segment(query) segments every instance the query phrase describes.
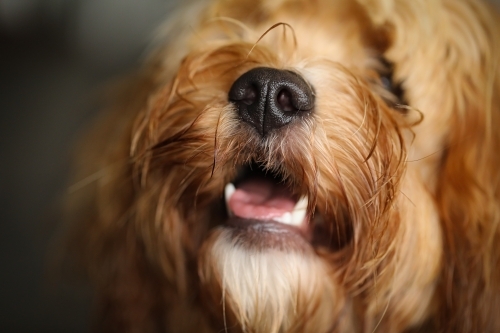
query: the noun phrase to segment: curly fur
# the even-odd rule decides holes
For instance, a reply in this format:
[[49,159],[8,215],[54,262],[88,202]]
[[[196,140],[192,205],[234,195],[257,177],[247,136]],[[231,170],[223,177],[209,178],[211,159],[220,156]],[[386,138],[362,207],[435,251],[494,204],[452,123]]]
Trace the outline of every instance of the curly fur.
[[[264,1],[219,0],[188,6],[159,38],[157,47],[139,71],[118,89],[106,116],[100,120],[82,148],[79,172],[71,206],[77,221],[71,241],[72,250],[95,284],[97,304],[96,331],[116,332],[500,332],[500,323],[500,169],[500,93],[500,17],[484,3],[472,0],[296,0]],[[254,162],[280,175],[295,193],[309,196],[308,216],[325,228],[328,245],[283,239],[266,245],[255,235],[225,227],[224,207],[220,200],[226,183],[235,177],[239,166]],[[316,104],[312,117],[262,138],[240,120],[227,96],[233,81],[255,66],[292,70],[307,80],[315,88]],[[402,84],[406,106],[382,86],[380,77],[392,63],[393,80]]]

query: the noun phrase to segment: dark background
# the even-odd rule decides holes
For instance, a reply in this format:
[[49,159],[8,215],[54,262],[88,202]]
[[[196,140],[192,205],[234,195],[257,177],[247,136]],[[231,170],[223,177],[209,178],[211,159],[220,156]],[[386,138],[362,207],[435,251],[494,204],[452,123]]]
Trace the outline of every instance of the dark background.
[[68,284],[53,276],[49,264],[57,245],[55,241],[60,220],[60,205],[68,187],[69,156],[77,136],[97,111],[95,100],[100,88],[112,78],[124,73],[138,64],[155,30],[175,5],[175,0],[0,0],[0,332],[86,332],[89,328],[89,294],[84,284]]
[[87,332],[89,328],[89,294],[84,285],[64,283],[51,269],[49,258],[54,257],[58,227],[60,223],[60,206],[68,187],[69,156],[77,136],[97,111],[96,103],[98,92],[111,79],[138,65],[143,54],[156,29],[174,5],[172,0],[0,0],[0,332]]

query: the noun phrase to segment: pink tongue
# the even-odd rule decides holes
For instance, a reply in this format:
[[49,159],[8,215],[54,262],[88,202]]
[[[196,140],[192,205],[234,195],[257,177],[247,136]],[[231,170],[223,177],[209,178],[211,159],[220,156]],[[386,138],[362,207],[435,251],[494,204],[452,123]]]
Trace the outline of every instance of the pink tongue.
[[282,216],[284,213],[292,211],[297,201],[292,195],[285,185],[281,184],[276,184],[269,180],[258,178],[253,178],[241,183],[235,191],[228,203],[230,209],[236,216],[247,219],[271,220],[273,218]]

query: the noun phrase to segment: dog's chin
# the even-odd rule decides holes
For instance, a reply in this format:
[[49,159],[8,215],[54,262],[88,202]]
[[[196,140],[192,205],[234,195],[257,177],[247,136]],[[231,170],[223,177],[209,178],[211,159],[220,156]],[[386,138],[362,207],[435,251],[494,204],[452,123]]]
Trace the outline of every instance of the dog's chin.
[[264,251],[268,250],[287,251],[294,251],[304,253],[309,253],[311,245],[308,226],[293,226],[271,220],[258,220],[244,219],[237,217],[230,217],[226,223],[225,228],[233,242],[242,248],[250,250],[257,250]]
[[315,254],[312,246],[297,230],[274,222],[255,222],[238,219],[230,219],[227,226],[222,226],[215,229],[206,241],[201,251],[198,264],[204,292],[210,301],[216,317],[227,326],[237,325],[242,327],[243,331],[266,332],[288,331],[300,327],[297,331],[328,332],[336,323],[331,321],[345,304],[344,300],[327,265]]

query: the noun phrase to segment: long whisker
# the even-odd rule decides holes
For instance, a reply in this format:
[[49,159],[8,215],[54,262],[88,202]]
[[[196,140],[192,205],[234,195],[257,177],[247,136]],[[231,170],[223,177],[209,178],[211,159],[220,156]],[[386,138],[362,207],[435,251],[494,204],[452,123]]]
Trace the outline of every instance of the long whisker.
[[120,164],[126,162],[117,162],[102,168],[86,177],[69,186],[67,190],[67,194],[72,194],[86,187],[93,183],[98,181],[104,177],[108,170],[113,168]]
[[247,59],[253,51],[254,49],[258,44],[268,33],[274,29],[279,26],[287,27],[291,29],[293,34],[294,47],[296,50],[297,46],[297,41],[295,32],[292,26],[287,23],[281,22],[280,22],[273,25],[262,34],[259,38],[254,44],[250,50],[247,55]]

